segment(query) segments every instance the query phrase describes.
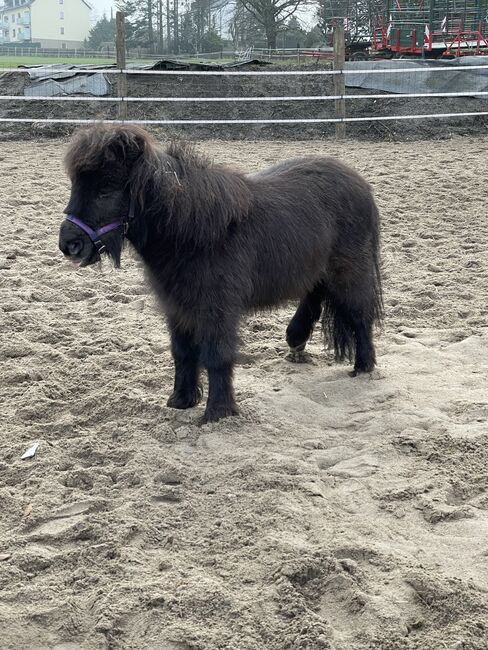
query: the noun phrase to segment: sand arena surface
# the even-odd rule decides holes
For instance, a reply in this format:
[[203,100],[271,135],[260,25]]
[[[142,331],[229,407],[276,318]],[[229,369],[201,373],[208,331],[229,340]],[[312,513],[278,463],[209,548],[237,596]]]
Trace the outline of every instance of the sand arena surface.
[[[296,366],[285,361],[284,331],[293,307],[247,319],[242,328],[243,345],[236,373],[236,394],[243,416],[199,427],[203,406],[182,413],[165,408],[173,374],[167,333],[136,257],[126,250],[120,272],[109,266],[73,271],[57,250],[57,231],[70,187],[61,167],[64,144],[57,142],[0,143],[1,442],[0,448],[0,649],[129,649],[198,650],[421,650],[488,649],[488,220],[486,214],[486,166],[488,139],[464,139],[406,144],[207,142],[200,147],[216,159],[251,170],[303,152],[339,155],[373,183],[383,219],[386,318],[382,335],[377,339],[379,366],[372,377],[348,378],[347,366],[331,364],[317,330],[309,347],[313,363]],[[33,461],[19,458],[35,440],[41,443]]]

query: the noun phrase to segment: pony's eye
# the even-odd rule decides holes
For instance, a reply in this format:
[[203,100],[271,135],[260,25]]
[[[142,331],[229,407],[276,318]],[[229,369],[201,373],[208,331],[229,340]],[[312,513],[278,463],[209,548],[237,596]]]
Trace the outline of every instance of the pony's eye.
[[107,198],[111,195],[111,191],[107,189],[102,189],[97,193],[98,198],[102,199]]

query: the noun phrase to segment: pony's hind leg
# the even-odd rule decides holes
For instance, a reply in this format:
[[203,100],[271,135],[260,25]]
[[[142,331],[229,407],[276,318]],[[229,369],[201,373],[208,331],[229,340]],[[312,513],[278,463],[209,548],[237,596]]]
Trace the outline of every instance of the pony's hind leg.
[[304,360],[303,354],[306,344],[312,333],[315,324],[320,318],[322,310],[322,303],[325,297],[325,289],[322,283],[316,285],[312,291],[301,301],[297,309],[286,330],[286,339],[290,349],[288,360],[296,362],[300,362]]
[[199,348],[193,340],[191,333],[182,330],[175,325],[170,323],[172,353],[175,363],[175,371],[174,390],[172,394],[169,398],[167,404],[170,408],[185,409],[190,408],[198,404],[202,396],[202,391],[198,381],[199,375]]
[[354,369],[350,373],[351,376],[355,376],[360,373],[372,373],[376,364],[376,358],[372,332],[373,328],[373,322],[360,319],[353,326],[355,333],[356,344],[355,347],[355,358]]

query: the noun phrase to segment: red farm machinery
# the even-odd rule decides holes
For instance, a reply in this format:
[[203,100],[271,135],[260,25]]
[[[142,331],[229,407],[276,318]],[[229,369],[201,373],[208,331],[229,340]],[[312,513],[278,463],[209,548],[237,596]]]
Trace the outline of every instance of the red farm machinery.
[[339,21],[344,25],[346,44],[346,55],[347,59],[388,58],[453,58],[468,55],[475,56],[488,55],[488,0],[361,0],[357,3],[350,0],[330,0],[326,21],[326,41],[328,46],[332,46],[332,35],[335,24]]
[[488,0],[387,0],[381,15],[374,17],[371,29],[371,53],[374,58],[422,57],[429,58],[452,58],[467,55],[488,55]]

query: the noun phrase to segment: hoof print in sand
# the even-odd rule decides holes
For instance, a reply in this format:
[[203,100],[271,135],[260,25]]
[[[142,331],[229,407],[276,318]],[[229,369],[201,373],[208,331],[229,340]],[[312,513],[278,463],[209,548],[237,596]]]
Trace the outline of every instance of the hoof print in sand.
[[469,505],[457,506],[452,506],[435,498],[425,498],[420,500],[419,507],[425,520],[433,524],[445,521],[452,521],[472,518],[476,516],[476,510]]
[[372,475],[378,471],[380,467],[378,460],[374,457],[369,455],[361,455],[339,462],[332,466],[327,468],[327,472],[333,476],[336,476],[342,478],[364,478]]

